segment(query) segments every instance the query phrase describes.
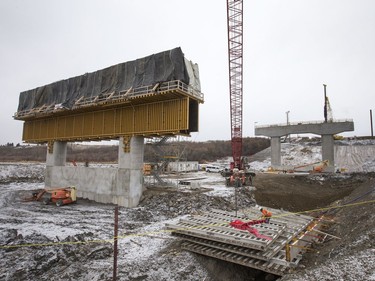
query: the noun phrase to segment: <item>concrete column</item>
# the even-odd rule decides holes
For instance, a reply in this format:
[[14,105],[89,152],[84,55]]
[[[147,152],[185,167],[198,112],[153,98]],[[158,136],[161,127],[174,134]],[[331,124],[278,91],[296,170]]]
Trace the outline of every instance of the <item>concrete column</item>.
[[51,144],[48,145],[46,161],[46,166],[65,166],[66,162],[67,148],[67,142],[64,142],[56,141]]
[[45,181],[45,186],[46,188],[50,188],[54,186],[58,186],[59,184],[54,181],[55,178],[60,176],[55,172],[55,171],[57,167],[64,167],[66,163],[67,147],[67,142],[65,142],[56,141],[48,144],[46,160]]
[[134,136],[124,142],[124,138],[120,138],[119,142],[118,161],[118,168],[133,169],[143,169],[144,151],[144,138],[139,136]]
[[143,170],[144,148],[144,138],[139,136],[134,136],[129,139],[120,138],[119,142],[118,163],[118,173],[116,186],[117,194],[125,194],[124,201],[117,204],[128,207],[136,207],[138,204],[142,194],[143,190]]
[[281,165],[281,146],[280,137],[271,137],[271,165],[272,167],[276,167]]
[[334,160],[334,140],[333,135],[329,134],[327,135],[321,135],[322,145],[322,159],[323,161],[327,160],[329,161],[329,165],[328,169],[325,170],[328,172],[333,172],[335,163]]

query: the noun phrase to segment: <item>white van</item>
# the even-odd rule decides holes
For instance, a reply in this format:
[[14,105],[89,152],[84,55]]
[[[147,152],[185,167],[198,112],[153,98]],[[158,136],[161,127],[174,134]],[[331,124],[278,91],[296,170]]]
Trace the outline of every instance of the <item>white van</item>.
[[213,172],[220,173],[223,169],[221,167],[212,165],[207,165],[205,169],[207,173],[208,172]]

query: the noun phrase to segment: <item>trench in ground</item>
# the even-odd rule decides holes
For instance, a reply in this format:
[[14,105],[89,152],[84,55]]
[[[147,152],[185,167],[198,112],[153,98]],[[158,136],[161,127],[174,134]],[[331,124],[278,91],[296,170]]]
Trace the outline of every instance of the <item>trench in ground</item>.
[[[252,184],[257,188],[254,192],[255,198],[258,205],[291,211],[292,212],[299,212],[317,209],[325,207],[337,200],[339,200],[347,196],[357,187],[360,182],[358,179],[346,179],[342,177],[328,176],[320,178],[317,176],[313,177],[310,175],[280,174],[257,174]],[[210,281],[239,280],[253,280],[266,281],[275,280],[279,277],[258,270],[208,257],[199,255],[196,255],[197,259],[207,270],[210,274]]]

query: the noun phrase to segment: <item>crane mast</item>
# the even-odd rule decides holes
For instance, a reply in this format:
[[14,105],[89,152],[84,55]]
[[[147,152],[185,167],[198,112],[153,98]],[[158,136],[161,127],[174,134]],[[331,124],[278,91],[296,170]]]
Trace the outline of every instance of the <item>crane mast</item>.
[[231,141],[233,161],[233,168],[237,168],[242,169],[241,159],[242,153],[242,142],[243,112],[242,114],[243,108],[242,104],[243,102],[243,0],[227,0],[227,19],[228,41],[229,76],[230,96],[230,107],[231,129]]

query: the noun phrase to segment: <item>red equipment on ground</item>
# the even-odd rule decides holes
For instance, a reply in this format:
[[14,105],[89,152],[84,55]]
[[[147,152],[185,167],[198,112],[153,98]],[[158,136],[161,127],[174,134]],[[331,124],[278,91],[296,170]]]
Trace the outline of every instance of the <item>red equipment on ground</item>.
[[55,206],[60,206],[76,202],[77,198],[76,193],[76,188],[74,187],[64,187],[66,188],[46,189],[42,190],[38,192],[33,193],[31,198],[27,198],[23,200],[26,201],[41,201],[46,205],[52,202],[53,203],[57,205]]
[[259,233],[257,229],[251,226],[254,225],[264,223],[266,223],[266,220],[254,220],[246,222],[244,222],[240,220],[235,220],[231,222],[230,221],[230,226],[242,230],[246,230],[250,233],[261,239],[272,240],[272,238],[270,237]]

